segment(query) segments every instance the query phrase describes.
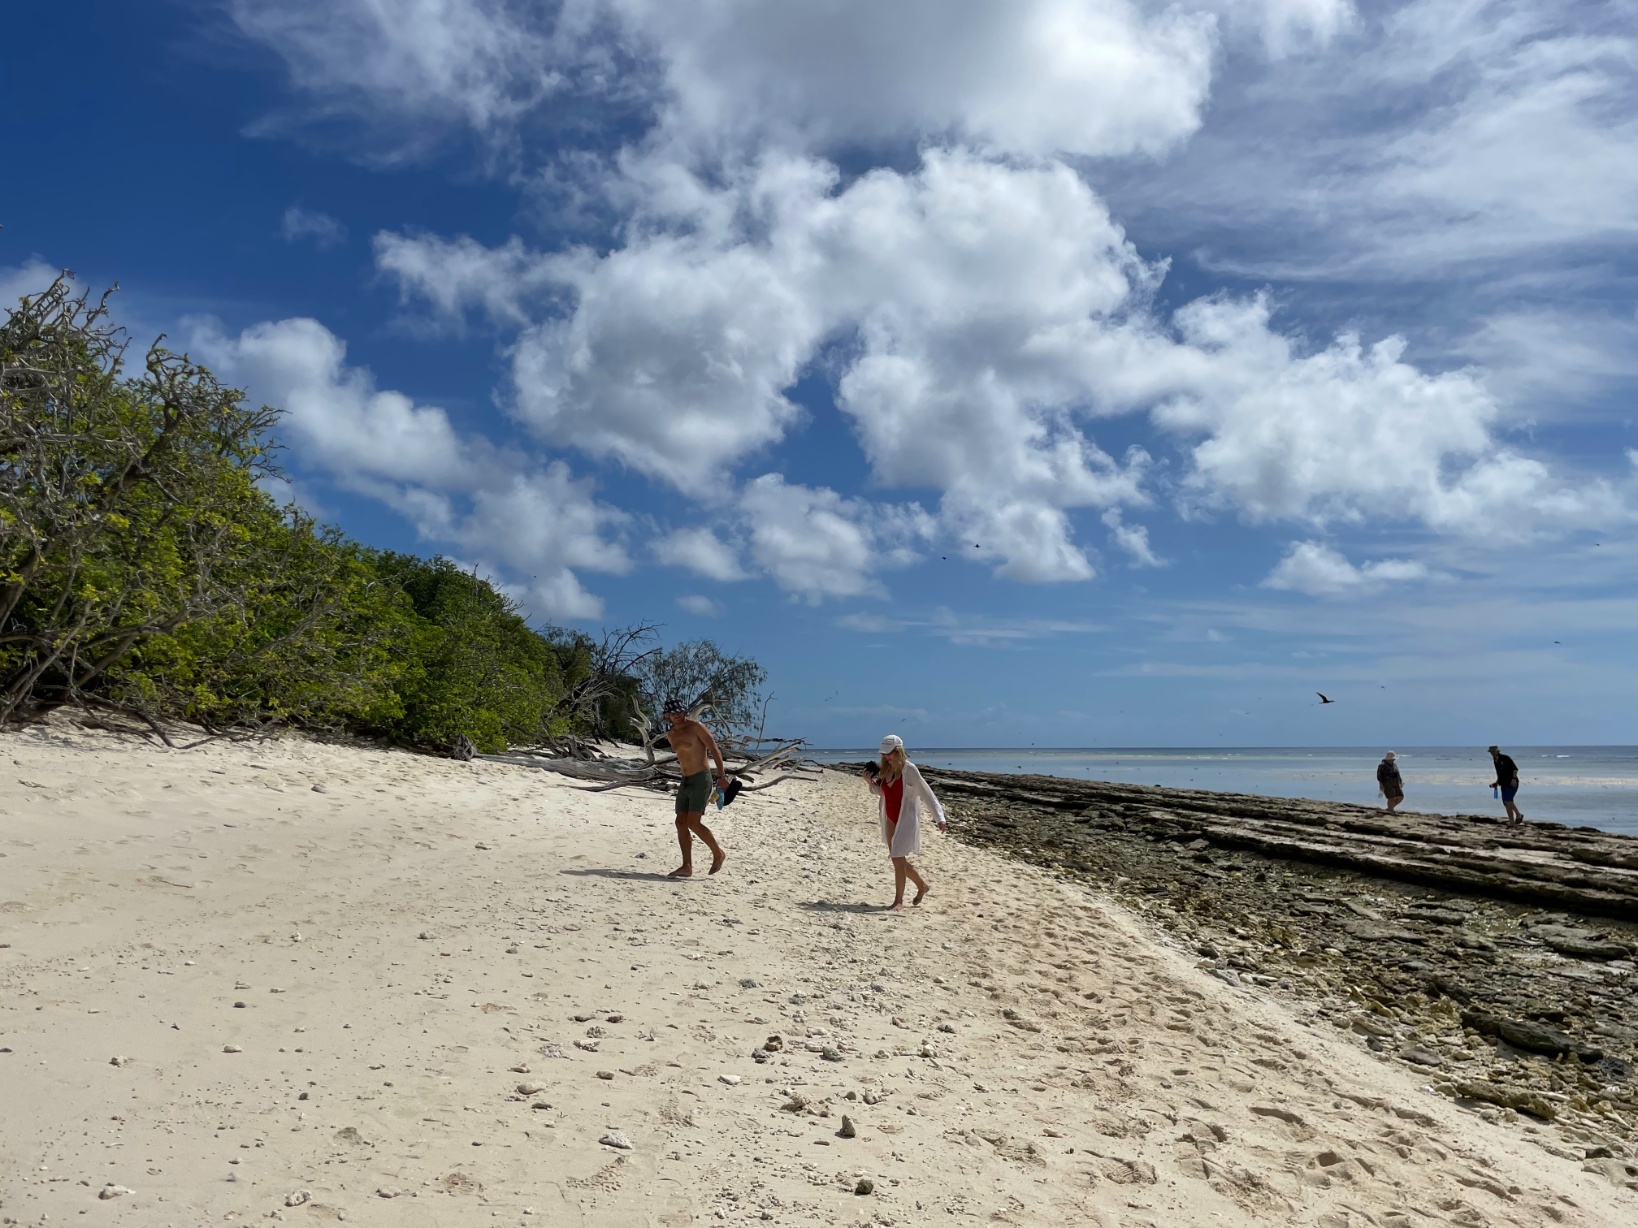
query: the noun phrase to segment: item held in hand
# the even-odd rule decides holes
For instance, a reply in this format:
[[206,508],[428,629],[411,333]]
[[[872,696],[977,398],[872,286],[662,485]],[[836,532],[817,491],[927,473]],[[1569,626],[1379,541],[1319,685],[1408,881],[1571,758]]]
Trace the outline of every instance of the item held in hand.
[[729,780],[726,790],[719,792],[717,796],[717,806],[719,810],[731,803],[739,794],[743,788],[742,782],[737,779]]
[[863,770],[873,779],[879,776],[880,772],[879,764],[873,762],[867,762]]

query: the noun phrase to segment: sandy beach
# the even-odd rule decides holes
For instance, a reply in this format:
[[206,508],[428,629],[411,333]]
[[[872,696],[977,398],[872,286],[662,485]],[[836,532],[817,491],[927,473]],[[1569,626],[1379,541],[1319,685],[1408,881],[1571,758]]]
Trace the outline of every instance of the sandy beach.
[[1171,1228],[1182,1225],[1620,1225],[1638,1222],[1638,1200],[1518,1116],[1490,1122],[1426,1088],[1413,1073],[1305,1024],[1267,993],[1224,983],[1112,900],[986,851],[931,836],[923,863],[935,887],[924,907],[886,914],[890,877],[865,787],[845,774],[744,796],[712,822],[730,855],[720,876],[677,882],[669,799],[647,792],[588,793],[547,772],[286,739],[172,751],[59,726],[6,734],[0,744],[0,1221],[190,1226],[268,1220],[396,1225],[999,1224]]

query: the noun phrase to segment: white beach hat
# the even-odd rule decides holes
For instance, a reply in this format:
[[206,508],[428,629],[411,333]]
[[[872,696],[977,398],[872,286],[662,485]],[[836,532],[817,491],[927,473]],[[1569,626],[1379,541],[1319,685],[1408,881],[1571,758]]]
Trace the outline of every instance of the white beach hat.
[[884,756],[895,751],[901,751],[905,748],[902,740],[898,735],[889,734],[882,739],[879,749],[880,754]]
[[1385,758],[1390,760],[1396,759],[1396,755],[1394,751],[1390,750],[1385,753]]

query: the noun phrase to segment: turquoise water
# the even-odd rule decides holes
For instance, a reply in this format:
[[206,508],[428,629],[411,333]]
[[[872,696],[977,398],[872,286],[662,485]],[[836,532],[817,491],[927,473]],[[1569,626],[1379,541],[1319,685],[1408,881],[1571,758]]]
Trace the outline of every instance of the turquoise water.
[[[1032,773],[1084,779],[1380,805],[1374,773],[1384,748],[1269,748],[959,749],[911,747],[913,760],[931,766],[992,773]],[[1550,747],[1503,747],[1520,766],[1521,786],[1517,801],[1527,818],[1638,835],[1638,746]],[[1484,747],[1395,747],[1407,794],[1402,810],[1449,814],[1503,814],[1502,806],[1488,788],[1495,775]],[[873,757],[873,748],[816,750],[812,756],[823,763]]]

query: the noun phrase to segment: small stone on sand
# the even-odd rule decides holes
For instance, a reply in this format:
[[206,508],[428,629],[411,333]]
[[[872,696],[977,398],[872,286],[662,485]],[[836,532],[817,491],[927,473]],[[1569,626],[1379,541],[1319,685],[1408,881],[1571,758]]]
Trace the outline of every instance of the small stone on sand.
[[633,1150],[633,1145],[623,1132],[616,1130],[611,1130],[600,1137],[599,1144],[622,1150]]
[[98,1194],[99,1200],[111,1200],[132,1193],[132,1189],[116,1184],[111,1184],[104,1187]]

